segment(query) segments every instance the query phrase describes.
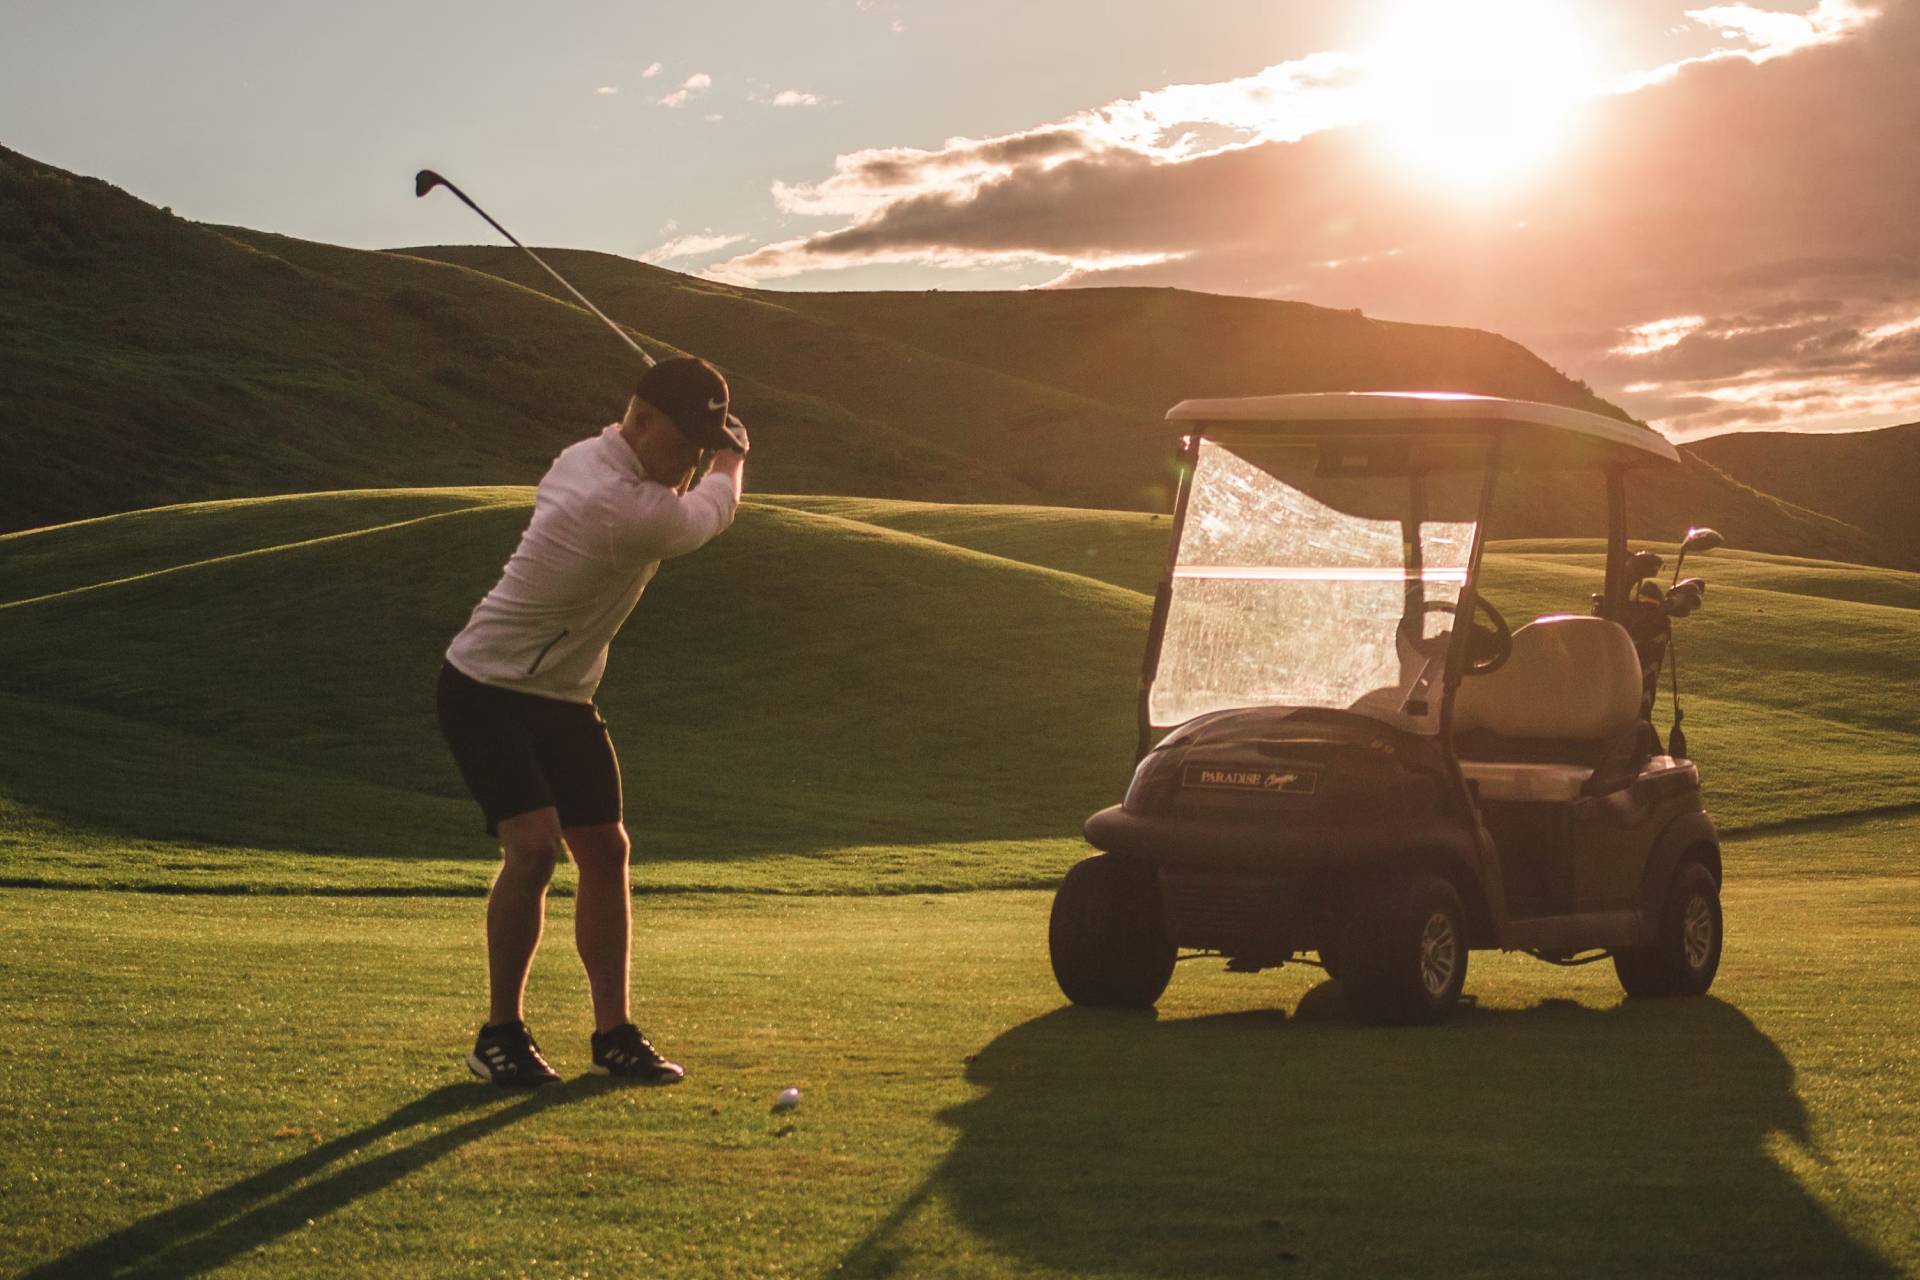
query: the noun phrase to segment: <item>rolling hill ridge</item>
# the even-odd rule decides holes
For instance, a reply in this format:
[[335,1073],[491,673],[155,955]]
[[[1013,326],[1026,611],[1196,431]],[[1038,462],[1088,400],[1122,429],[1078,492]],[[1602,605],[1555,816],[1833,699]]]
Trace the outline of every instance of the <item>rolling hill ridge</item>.
[[[648,885],[793,893],[1050,885],[1082,851],[1079,823],[1122,792],[1132,761],[1135,678],[1169,522],[1152,514],[821,497],[753,498],[728,534],[690,560],[666,565],[615,646],[600,702],[621,750]],[[350,883],[477,893],[494,855],[433,726],[433,680],[443,649],[514,544],[530,508],[525,487],[355,491],[191,504],[0,536],[0,769],[0,873],[14,881],[292,890]],[[1727,830],[1920,801],[1912,768],[1920,692],[1907,677],[1920,636],[1920,575],[1734,551],[1688,563],[1713,584],[1707,609],[1680,626],[1683,694],[1714,817]],[[1578,606],[1599,579],[1597,543],[1553,541],[1496,544],[1487,557],[1486,590],[1513,619]]]
[[[614,344],[583,311],[542,291],[551,284],[513,250],[453,247],[386,253],[344,249],[261,232],[188,223],[109,186],[0,150],[0,418],[10,443],[9,473],[0,487],[0,528],[21,528],[181,501],[353,487],[524,483],[536,478],[556,451],[617,413],[632,376]],[[1171,484],[1167,432],[1155,425],[1169,402],[1190,395],[1421,385],[1534,398],[1619,414],[1515,344],[1479,331],[1382,322],[1299,304],[1140,289],[976,294],[788,294],[730,288],[598,253],[548,251],[579,284],[656,353],[697,350],[726,368],[756,439],[754,489],[883,498],[1164,510]],[[1906,548],[1875,537],[1841,510],[1825,516],[1737,481],[1697,458],[1681,474],[1649,478],[1634,506],[1636,535],[1673,538],[1689,523],[1713,523],[1742,547],[1906,565]],[[1501,533],[1519,536],[1593,533],[1599,513],[1588,486],[1525,482],[1502,488]]]
[[[1009,292],[790,293],[750,290],[693,279],[606,253],[548,251],[561,270],[622,324],[653,327],[722,362],[777,369],[777,380],[877,415],[891,406],[914,406],[919,422],[955,442],[989,442],[1053,502],[1164,509],[1168,432],[1151,429],[1169,406],[1185,398],[1341,390],[1413,388],[1495,395],[1560,404],[1627,420],[1629,416],[1507,338],[1471,329],[1390,322],[1300,303],[1137,288]],[[1739,546],[1825,558],[1920,567],[1920,556],[1878,541],[1850,520],[1765,493],[1683,450],[1680,471],[1647,472],[1636,480],[1630,517],[1636,537],[1677,538],[1692,524],[1714,525]],[[1534,476],[1505,480],[1498,501],[1502,536],[1596,534],[1605,528],[1598,487],[1588,477]],[[471,267],[558,298],[564,291],[515,249],[444,245],[404,251]],[[1042,403],[1030,418],[1010,417],[1007,403],[978,401],[982,388],[1006,388],[1009,377],[1074,399]],[[1105,491],[1059,480],[1089,455],[1135,480]],[[741,316],[778,328],[783,340],[768,344]],[[1087,406],[1104,406],[1107,418],[1089,417]]]
[[1920,509],[1914,502],[1914,488],[1920,481],[1920,422],[1868,431],[1843,433],[1747,432],[1722,435],[1685,445],[1683,451],[1758,489],[1813,510],[1847,513],[1847,519],[1872,536],[1886,551],[1881,558],[1892,563],[1920,563]]

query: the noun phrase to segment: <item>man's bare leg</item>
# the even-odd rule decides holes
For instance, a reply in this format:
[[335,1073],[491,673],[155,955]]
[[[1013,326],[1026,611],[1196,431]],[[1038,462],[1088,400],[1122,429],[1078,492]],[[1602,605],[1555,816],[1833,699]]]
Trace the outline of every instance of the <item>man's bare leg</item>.
[[490,1006],[489,1025],[523,1020],[525,988],[530,967],[542,933],[547,888],[555,867],[565,852],[556,809],[549,807],[502,820],[498,827],[504,858],[488,897],[487,929]]
[[654,1086],[676,1083],[685,1077],[682,1067],[663,1058],[632,1023],[630,1009],[631,906],[629,865],[630,845],[624,826],[617,823],[567,829],[564,834],[577,866],[576,943],[588,975],[597,1027],[592,1042],[594,1072]]
[[589,981],[597,1031],[605,1032],[631,1021],[630,992],[631,913],[629,864],[630,843],[623,824],[617,823],[566,829],[564,835],[578,872],[575,912],[576,945]]

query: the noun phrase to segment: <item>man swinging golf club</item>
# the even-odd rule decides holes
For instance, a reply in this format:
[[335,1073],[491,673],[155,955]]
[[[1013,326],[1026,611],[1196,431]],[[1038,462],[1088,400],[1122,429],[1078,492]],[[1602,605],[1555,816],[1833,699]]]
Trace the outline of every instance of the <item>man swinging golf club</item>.
[[[439,725],[504,857],[488,899],[486,927],[491,1008],[467,1062],[474,1074],[500,1085],[535,1086],[560,1078],[542,1056],[523,1019],[524,987],[543,926],[547,886],[557,862],[570,850],[577,867],[576,944],[589,981],[596,1025],[590,1044],[593,1071],[657,1085],[678,1082],[684,1069],[662,1057],[631,1021],[629,852],[617,758],[593,699],[605,668],[609,644],[664,559],[694,551],[730,526],[739,502],[747,435],[728,412],[729,388],[718,371],[702,360],[664,360],[644,373],[622,421],[563,450],[539,484],[533,516],[504,572],[448,648],[437,691]],[[718,451],[708,476],[688,487],[702,450]]]

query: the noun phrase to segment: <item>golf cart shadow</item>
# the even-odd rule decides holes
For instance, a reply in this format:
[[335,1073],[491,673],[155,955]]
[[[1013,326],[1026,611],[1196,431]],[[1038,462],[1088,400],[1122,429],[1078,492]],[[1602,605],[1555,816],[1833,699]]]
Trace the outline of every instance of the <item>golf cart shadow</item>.
[[[1292,1019],[1277,1010],[1175,1020],[1066,1007],[1006,1032],[975,1056],[967,1078],[986,1092],[943,1115],[960,1137],[928,1189],[989,1246],[1065,1271],[1180,1276],[1266,1273],[1296,1259],[1320,1275],[1595,1274],[1883,1275],[1894,1269],[1847,1234],[1769,1153],[1769,1144],[1810,1144],[1789,1061],[1737,1009],[1717,1000],[1629,1001],[1605,1010],[1554,1000],[1522,1011],[1464,1008],[1453,1026],[1421,1031],[1372,1030],[1353,1021],[1335,982],[1310,990]],[[886,1248],[861,1250],[881,1263]]]

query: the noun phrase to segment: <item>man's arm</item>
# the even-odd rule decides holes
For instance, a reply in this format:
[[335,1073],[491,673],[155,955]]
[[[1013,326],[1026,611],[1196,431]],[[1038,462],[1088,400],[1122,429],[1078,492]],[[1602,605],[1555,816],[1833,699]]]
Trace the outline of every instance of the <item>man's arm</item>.
[[740,500],[744,455],[730,450],[719,453],[707,475],[683,495],[655,482],[644,482],[609,515],[615,553],[625,559],[663,560],[688,553],[706,544],[732,524]]

